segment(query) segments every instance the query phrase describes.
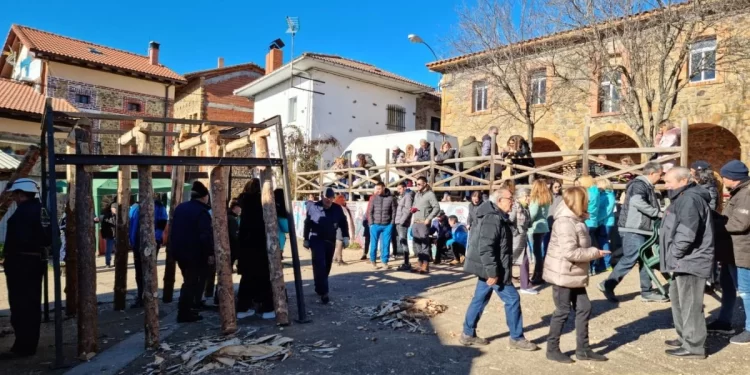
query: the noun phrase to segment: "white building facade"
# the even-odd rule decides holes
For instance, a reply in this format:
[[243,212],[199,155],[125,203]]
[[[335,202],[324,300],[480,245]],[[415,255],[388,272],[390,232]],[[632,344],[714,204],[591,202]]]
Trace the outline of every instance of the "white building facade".
[[[283,126],[296,126],[310,139],[318,139],[333,136],[338,140],[340,146],[327,149],[323,156],[325,162],[329,163],[344,150],[351,141],[359,137],[415,130],[417,98],[421,93],[432,92],[432,88],[382,70],[368,64],[335,56],[305,53],[290,64],[282,66],[263,77],[235,91],[235,95],[255,98],[255,122],[260,122],[280,114]],[[271,156],[278,156],[278,148],[274,141],[269,145]],[[293,68],[295,77],[290,76]]]

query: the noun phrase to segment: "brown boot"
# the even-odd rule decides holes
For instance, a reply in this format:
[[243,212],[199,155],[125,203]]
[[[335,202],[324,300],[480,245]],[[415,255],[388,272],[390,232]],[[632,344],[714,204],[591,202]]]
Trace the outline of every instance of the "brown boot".
[[422,263],[422,265],[421,272],[419,273],[427,274],[430,272],[429,269],[429,263],[430,262],[426,261]]

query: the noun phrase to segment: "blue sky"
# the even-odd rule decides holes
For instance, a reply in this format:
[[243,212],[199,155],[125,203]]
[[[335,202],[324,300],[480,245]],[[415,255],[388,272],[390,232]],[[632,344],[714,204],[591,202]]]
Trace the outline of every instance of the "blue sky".
[[288,45],[284,50],[286,63],[290,54],[290,36],[286,33],[285,16],[299,16],[301,29],[295,40],[295,55],[305,52],[331,53],[366,62],[432,86],[437,86],[439,75],[428,71],[424,64],[435,59],[425,46],[410,43],[407,39],[409,33],[417,33],[433,47],[441,58],[451,55],[444,42],[457,23],[456,10],[463,6],[463,0],[417,0],[345,1],[341,0],[305,1],[296,0],[272,1],[215,0],[211,1],[185,0],[84,2],[85,7],[74,7],[75,2],[55,0],[35,0],[27,12],[0,12],[0,26],[6,34],[11,24],[16,23],[71,37],[126,50],[145,54],[150,40],[161,42],[160,61],[181,74],[215,67],[219,56],[224,57],[226,66],[253,61],[262,66],[269,42],[280,37]]

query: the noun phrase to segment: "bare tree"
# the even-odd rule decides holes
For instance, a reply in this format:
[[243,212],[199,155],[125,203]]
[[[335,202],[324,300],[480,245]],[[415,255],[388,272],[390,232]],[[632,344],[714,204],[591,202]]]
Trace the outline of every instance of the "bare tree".
[[584,80],[597,90],[589,90],[597,104],[599,112],[619,113],[645,146],[653,146],[660,122],[669,119],[677,105],[680,92],[693,81],[716,79],[717,74],[734,75],[747,71],[747,61],[750,49],[747,37],[741,34],[741,28],[731,26],[730,18],[749,10],[749,0],[547,0],[543,6],[548,9],[549,23],[555,23],[557,28],[568,30],[566,38],[571,47],[565,57],[556,61],[560,72],[570,80]]
[[[504,130],[520,124],[526,127],[526,137],[531,147],[533,143],[535,125],[554,110],[572,105],[581,100],[581,90],[570,90],[570,80],[557,73],[556,62],[562,46],[552,40],[540,43],[535,39],[553,32],[548,21],[549,17],[540,0],[478,0],[475,6],[465,8],[459,11],[458,32],[448,41],[455,53],[464,57],[460,62],[438,70],[446,74],[443,86],[464,85],[450,90],[465,93],[471,92],[471,96],[461,94],[452,100],[467,100],[471,103],[462,103],[463,108],[471,108],[472,113],[486,111],[485,116],[490,116],[489,123]],[[477,127],[486,127],[488,123],[486,118],[479,117]]]
[[336,147],[340,144],[335,137],[331,136],[311,140],[306,137],[302,129],[293,125],[284,126],[284,138],[286,155],[290,169],[288,178],[291,183],[293,191],[296,191],[296,172],[308,172],[318,170],[320,166],[320,161],[325,151],[330,147]]

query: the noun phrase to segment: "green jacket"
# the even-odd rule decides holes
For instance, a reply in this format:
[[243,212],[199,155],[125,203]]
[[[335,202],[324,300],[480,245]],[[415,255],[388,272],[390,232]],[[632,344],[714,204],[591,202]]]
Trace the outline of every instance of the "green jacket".
[[548,223],[547,217],[549,216],[550,205],[544,205],[540,206],[537,202],[531,202],[529,206],[529,210],[532,223],[529,229],[529,233],[548,233],[550,230]]
[[[459,150],[459,156],[462,158],[473,157],[477,157],[482,155],[481,150],[481,145],[474,136],[468,136],[462,143],[462,145]],[[467,161],[462,163],[462,170],[466,170],[472,168],[476,166],[481,163],[478,161]]]

